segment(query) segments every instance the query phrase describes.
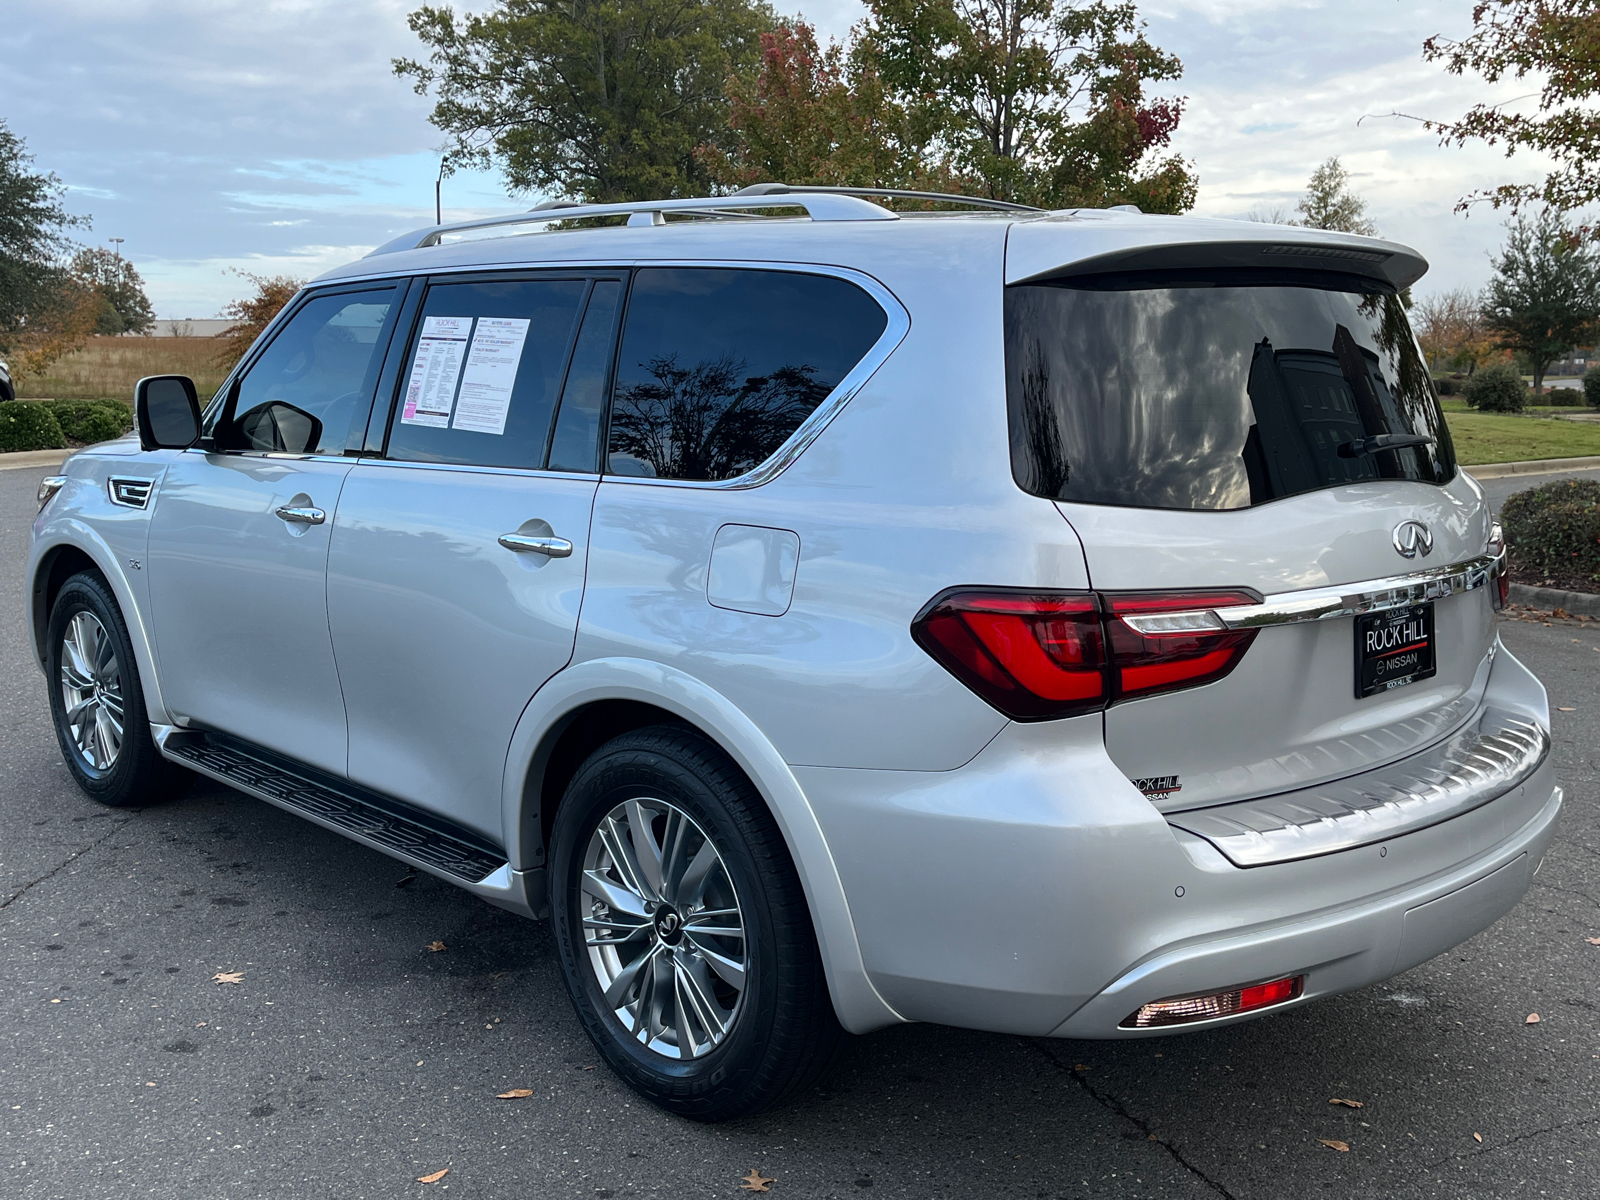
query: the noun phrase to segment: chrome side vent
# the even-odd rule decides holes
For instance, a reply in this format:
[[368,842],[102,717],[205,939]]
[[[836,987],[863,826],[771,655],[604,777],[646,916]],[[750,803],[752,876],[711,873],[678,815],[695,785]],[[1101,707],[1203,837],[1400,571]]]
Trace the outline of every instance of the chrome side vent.
[[115,505],[143,509],[147,506],[153,486],[154,480],[123,477],[111,477],[108,481],[109,500]]

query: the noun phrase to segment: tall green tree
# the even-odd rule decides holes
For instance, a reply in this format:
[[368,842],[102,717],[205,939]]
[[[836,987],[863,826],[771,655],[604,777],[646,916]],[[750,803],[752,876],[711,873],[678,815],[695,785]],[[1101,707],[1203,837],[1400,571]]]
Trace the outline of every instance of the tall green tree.
[[15,135],[0,117],[0,352],[17,356],[30,330],[35,339],[65,308],[69,309],[82,298],[71,294],[70,275],[63,264],[72,247],[68,231],[88,224],[88,218],[69,215],[63,204],[65,189],[57,175],[33,169],[34,159],[23,140]]
[[1148,97],[1148,86],[1181,77],[1181,62],[1148,41],[1134,4],[1115,0],[868,0],[868,17],[860,33],[892,98],[904,106],[912,132],[942,150],[950,167],[980,194],[1052,208],[1135,203],[1150,212],[1182,212],[1193,205],[1198,184],[1187,163],[1175,155],[1162,156],[1181,117],[1183,100]]
[[430,120],[450,137],[450,164],[499,165],[512,188],[603,202],[706,194],[712,181],[697,148],[734,149],[725,87],[729,76],[754,72],[759,54],[758,36],[773,27],[772,11],[760,0],[498,0],[487,13],[458,16],[448,7],[424,6],[409,15],[409,25],[429,50],[426,60],[396,59],[395,73],[413,80],[416,92],[436,99]]
[[1314,171],[1309,181],[1307,191],[1297,205],[1295,224],[1310,228],[1373,236],[1377,235],[1377,227],[1367,216],[1367,203],[1350,189],[1348,172],[1336,156],[1329,159]]
[[1494,272],[1481,303],[1484,325],[1503,348],[1523,353],[1533,370],[1535,394],[1540,393],[1547,366],[1578,345],[1590,343],[1600,319],[1600,254],[1559,217],[1548,211],[1531,220],[1520,216],[1510,225],[1505,249],[1494,261]]
[[97,300],[95,333],[105,335],[146,332],[154,323],[154,314],[141,277],[130,261],[103,247],[88,247],[73,256],[69,269],[76,278],[95,292]]
[[[1552,158],[1556,167],[1539,183],[1510,183],[1464,196],[1457,205],[1458,212],[1481,200],[1518,211],[1530,203],[1539,203],[1558,213],[1570,213],[1600,201],[1600,7],[1591,0],[1478,0],[1473,9],[1473,33],[1461,40],[1434,37],[1424,43],[1424,59],[1440,62],[1451,75],[1478,74],[1492,84],[1504,78],[1533,79],[1538,86],[1536,111],[1530,113],[1508,104],[1482,102],[1456,121],[1427,121],[1426,126],[1439,134],[1443,144],[1463,145],[1472,140],[1504,147],[1508,158],[1523,149]],[[1600,238],[1600,227],[1588,225],[1581,232]]]

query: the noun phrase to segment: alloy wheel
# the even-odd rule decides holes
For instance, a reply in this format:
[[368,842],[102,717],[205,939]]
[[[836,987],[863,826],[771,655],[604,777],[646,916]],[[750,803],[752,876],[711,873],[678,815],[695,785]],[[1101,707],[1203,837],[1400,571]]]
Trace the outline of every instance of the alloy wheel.
[[663,800],[637,797],[616,806],[600,820],[586,847],[578,897],[589,961],[607,1008],[635,1041],[666,1058],[684,1060],[702,1057],[724,1041],[739,1016],[746,987],[748,952],[743,914],[725,862],[700,826],[683,811]]
[[101,622],[91,611],[83,610],[72,615],[62,635],[59,673],[64,705],[64,721],[82,763],[97,772],[111,771],[121,751],[124,733],[124,707],[120,667],[114,642]]

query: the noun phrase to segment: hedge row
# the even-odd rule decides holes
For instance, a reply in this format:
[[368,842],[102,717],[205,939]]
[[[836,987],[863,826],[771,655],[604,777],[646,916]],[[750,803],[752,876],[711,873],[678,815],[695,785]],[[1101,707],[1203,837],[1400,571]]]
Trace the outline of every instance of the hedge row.
[[126,405],[114,400],[86,401],[19,400],[0,403],[0,452],[66,448],[70,443],[89,444],[108,440],[121,436],[132,428],[132,412]]
[[1515,570],[1584,583],[1583,591],[1600,591],[1600,482],[1585,480],[1551,482],[1510,496],[1503,507],[1501,517]]

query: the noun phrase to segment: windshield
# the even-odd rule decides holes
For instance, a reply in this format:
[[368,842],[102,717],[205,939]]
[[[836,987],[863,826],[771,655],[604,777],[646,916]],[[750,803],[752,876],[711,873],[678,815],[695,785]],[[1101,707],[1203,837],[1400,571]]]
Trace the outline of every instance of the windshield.
[[1400,297],[1369,281],[1321,273],[1169,273],[1078,278],[1008,287],[1005,308],[1008,403],[1014,476],[1024,491],[1054,499],[1125,506],[1201,510],[1236,509],[1323,488],[1383,478],[1445,483],[1455,474],[1454,455],[1429,374],[1411,332]]

